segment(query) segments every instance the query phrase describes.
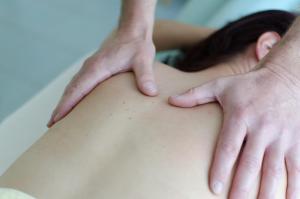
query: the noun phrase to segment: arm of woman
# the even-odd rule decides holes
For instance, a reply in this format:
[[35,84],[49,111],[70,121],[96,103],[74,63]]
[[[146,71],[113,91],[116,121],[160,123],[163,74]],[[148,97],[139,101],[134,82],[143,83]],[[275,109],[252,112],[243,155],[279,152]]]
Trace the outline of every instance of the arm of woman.
[[161,51],[174,49],[181,48],[188,48],[192,46],[199,41],[209,36],[214,30],[210,28],[194,26],[193,25],[185,24],[180,22],[168,20],[157,20],[154,25],[153,40],[157,51]]

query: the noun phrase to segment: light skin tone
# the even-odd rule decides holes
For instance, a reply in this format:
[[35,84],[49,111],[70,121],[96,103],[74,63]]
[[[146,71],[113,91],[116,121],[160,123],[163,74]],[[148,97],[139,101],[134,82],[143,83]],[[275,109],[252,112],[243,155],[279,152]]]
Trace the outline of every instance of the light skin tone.
[[136,77],[137,85],[140,91],[146,95],[150,96],[154,96],[158,94],[157,86],[156,86],[153,73],[153,64],[155,53],[155,49],[152,38],[154,15],[156,0],[149,0],[145,1],[135,0],[124,0],[119,25],[116,31],[112,34],[104,41],[100,49],[85,61],[81,69],[75,77],[71,81],[67,87],[58,105],[54,111],[48,125],[49,127],[61,119],[86,95],[97,85],[107,79],[116,74],[129,71],[133,71]]
[[[182,95],[170,97],[170,104],[182,107],[191,107],[215,101],[218,101],[222,107],[224,112],[224,121],[217,146],[210,175],[210,186],[215,193],[220,193],[223,187],[228,181],[230,172],[239,155],[241,155],[237,171],[235,175],[230,196],[233,199],[243,198],[251,189],[255,178],[262,168],[264,174],[261,186],[260,198],[274,198],[277,183],[281,176],[285,164],[288,171],[288,180],[287,199],[300,198],[300,134],[298,130],[300,116],[299,112],[300,108],[300,84],[297,74],[299,70],[296,65],[300,61],[297,55],[295,45],[300,43],[294,36],[298,30],[294,30],[299,26],[299,19],[283,39],[284,41],[279,42],[266,57],[264,57],[255,69],[248,73],[240,75],[217,79],[201,86],[191,89]],[[266,45],[261,52],[257,51],[257,57],[259,58],[264,56],[269,48],[280,40],[278,35],[273,37],[268,43],[262,42],[271,35],[266,35],[258,40],[258,46],[261,44]],[[241,152],[240,150],[245,138],[246,142],[245,149]],[[282,63],[285,58],[286,63]],[[289,69],[287,65],[291,65]]]
[[[300,19],[298,18],[292,26],[286,35],[272,51],[259,63],[257,68],[246,74],[217,79],[199,87],[191,89],[184,94],[170,98],[170,104],[182,107],[191,107],[218,100],[223,109],[225,118],[218,142],[210,175],[210,187],[215,194],[221,193],[224,186],[228,182],[229,174],[239,154],[243,142],[246,138],[246,146],[241,155],[241,160],[232,187],[230,198],[235,199],[244,198],[251,188],[254,179],[261,168],[265,171],[264,180],[261,186],[261,198],[272,198],[274,193],[274,187],[284,164],[286,164],[289,173],[287,199],[300,198],[300,148],[298,128],[300,105],[300,71],[299,66],[300,58],[298,54],[300,43]],[[114,74],[131,70],[135,73],[139,90],[146,95],[153,96],[158,94],[152,67],[155,50],[151,36],[152,35],[155,1],[124,0],[121,20],[116,34],[105,42],[101,49],[88,59],[80,71],[70,83],[52,116],[48,125],[51,126],[62,118],[87,94],[98,84]]]
[[[260,43],[254,43],[247,48],[247,50],[235,56],[229,61],[199,72],[191,73],[185,73],[158,63],[155,64],[155,73],[161,89],[160,95],[156,98],[146,98],[134,90],[134,80],[130,73],[115,77],[98,86],[90,95],[85,98],[68,117],[52,128],[11,166],[0,179],[0,186],[14,188],[40,198],[107,198],[112,199],[121,197],[131,199],[135,196],[141,198],[227,198],[229,184],[227,184],[224,193],[217,197],[210,193],[205,179],[209,170],[211,156],[222,121],[222,111],[216,103],[187,110],[168,106],[166,100],[170,94],[182,91],[191,86],[203,83],[218,77],[245,73],[252,69],[269,49],[277,35],[271,31],[261,35]],[[286,184],[284,175],[279,180],[276,198],[284,198]],[[260,178],[257,178],[250,194],[250,198],[255,198]],[[168,41],[162,45],[168,47]],[[173,125],[178,123],[182,125]]]

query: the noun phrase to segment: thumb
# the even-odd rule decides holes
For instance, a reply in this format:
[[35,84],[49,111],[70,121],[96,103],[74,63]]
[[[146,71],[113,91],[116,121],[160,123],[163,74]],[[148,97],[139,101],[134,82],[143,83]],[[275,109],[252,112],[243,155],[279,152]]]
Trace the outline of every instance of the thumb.
[[134,72],[136,77],[137,85],[140,91],[146,95],[151,96],[156,96],[158,93],[157,85],[156,85],[154,76],[153,67],[153,61],[151,60],[147,60],[140,64],[136,64],[134,68],[133,69]]
[[216,84],[215,80],[210,82],[206,83],[198,87],[193,88],[184,93],[179,95],[171,96],[169,99],[169,103],[172,105],[180,107],[192,107],[203,104],[211,102],[216,101],[216,97],[215,90]]

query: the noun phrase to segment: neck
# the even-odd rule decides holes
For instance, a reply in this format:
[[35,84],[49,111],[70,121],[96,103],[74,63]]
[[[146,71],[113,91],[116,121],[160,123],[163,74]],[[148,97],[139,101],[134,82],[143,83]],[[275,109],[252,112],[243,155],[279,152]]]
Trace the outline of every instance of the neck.
[[234,75],[243,74],[248,72],[252,70],[256,65],[255,60],[251,60],[248,58],[243,58],[242,56],[237,58],[236,58],[233,60],[226,62],[218,64],[207,69],[194,73],[197,76],[203,76],[203,73],[207,73],[207,74],[215,76],[216,78],[218,77]]

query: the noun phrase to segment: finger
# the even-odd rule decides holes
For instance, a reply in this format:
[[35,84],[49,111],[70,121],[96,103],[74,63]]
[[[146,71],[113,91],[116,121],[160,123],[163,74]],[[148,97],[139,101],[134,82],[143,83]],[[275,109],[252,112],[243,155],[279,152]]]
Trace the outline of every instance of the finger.
[[262,176],[261,184],[260,189],[259,195],[259,199],[272,199],[276,198],[277,193],[277,189],[282,179],[284,171],[284,155],[283,151],[278,142],[274,142],[266,151],[264,157]]
[[231,172],[237,159],[245,137],[246,133],[246,127],[240,122],[234,118],[229,116],[228,117],[225,113],[224,118],[223,125],[217,145],[213,162],[210,173],[211,173],[210,178],[210,185],[211,189],[216,195],[221,193],[225,183],[229,180]]
[[198,87],[193,88],[182,94],[175,96],[171,96],[169,99],[169,103],[175,106],[182,107],[191,107],[206,103],[212,102],[216,100],[216,96],[215,94],[216,88],[215,90],[216,83],[215,81],[211,81],[211,82],[206,83]]
[[287,195],[287,199],[293,199],[300,198],[300,158],[299,156],[300,152],[300,148],[299,146],[290,150],[286,158],[287,171],[288,175],[288,182]]
[[263,158],[265,149],[265,142],[263,138],[258,136],[263,135],[262,133],[256,135],[252,135],[252,137],[247,138],[246,144],[244,150],[243,150],[241,158],[238,163],[237,170],[236,174],[235,174],[233,182],[230,193],[230,199],[233,199],[248,198],[249,192],[258,176],[261,168]]
[[154,96],[158,94],[158,90],[155,81],[153,69],[153,61],[149,59],[150,60],[144,60],[136,64],[133,68],[133,70],[135,74],[138,87],[140,91],[149,96]]
[[103,67],[104,68],[99,68],[98,71],[93,70],[85,71],[82,72],[82,70],[76,75],[74,77],[67,87],[66,88],[63,95],[54,111],[48,124],[48,127],[50,127],[69,113],[76,104],[94,88],[98,84],[111,76],[111,75],[110,71]]

